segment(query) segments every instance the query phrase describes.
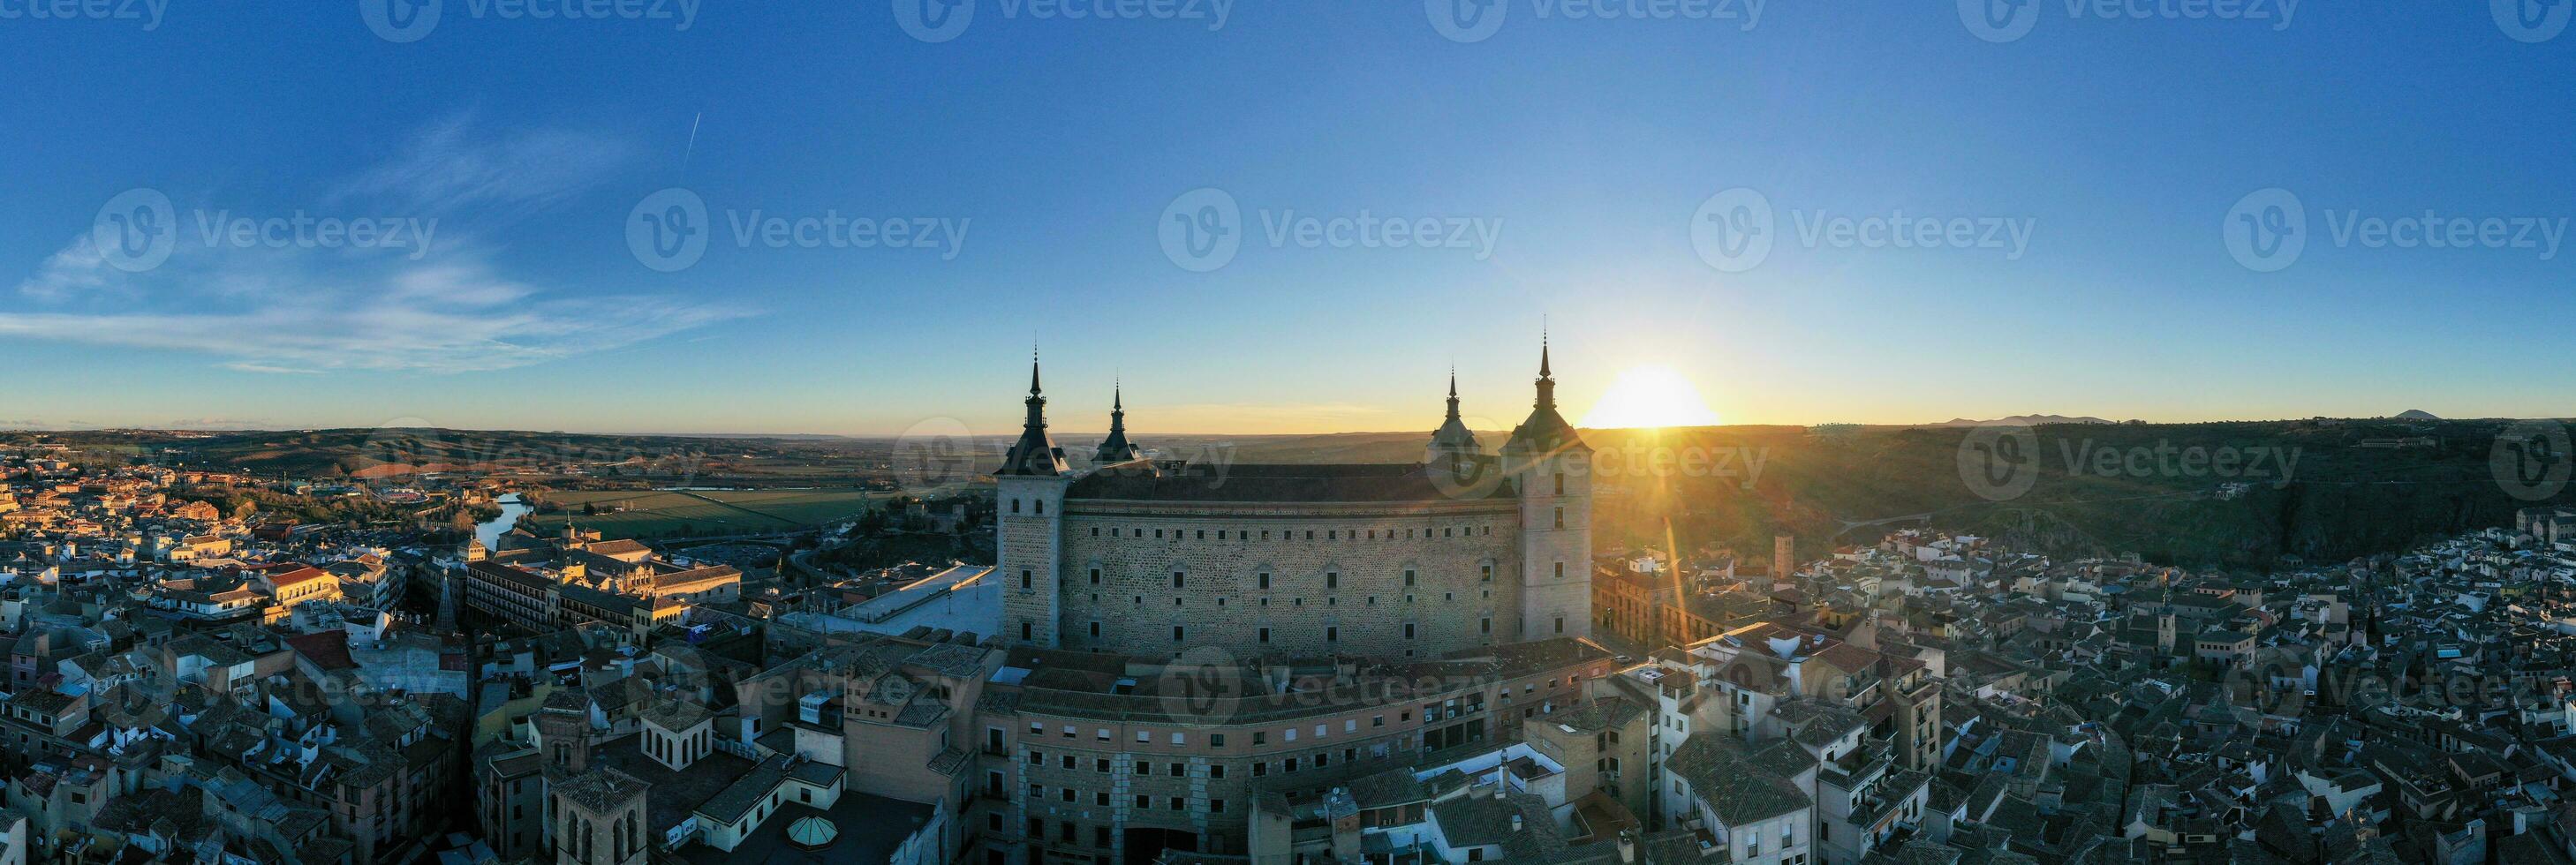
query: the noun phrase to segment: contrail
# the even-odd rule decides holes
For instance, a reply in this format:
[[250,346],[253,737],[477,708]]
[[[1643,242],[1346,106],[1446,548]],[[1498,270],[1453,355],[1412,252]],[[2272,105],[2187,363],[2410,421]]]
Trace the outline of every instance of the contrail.
[[683,163],[681,168],[683,175],[694,150],[694,144],[703,115],[702,111],[693,116],[692,126],[687,145],[684,150]]

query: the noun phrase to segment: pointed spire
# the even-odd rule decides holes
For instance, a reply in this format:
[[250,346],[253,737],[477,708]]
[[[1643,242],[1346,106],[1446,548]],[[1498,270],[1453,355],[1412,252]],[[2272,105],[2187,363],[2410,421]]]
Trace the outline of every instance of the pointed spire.
[[1123,383],[1114,379],[1112,420],[1109,433],[1095,452],[1094,460],[1095,464],[1111,464],[1130,461],[1141,456],[1141,449],[1129,441],[1124,428],[1123,395]]
[[1545,328],[1543,324],[1542,341],[1542,356],[1540,374],[1541,378],[1551,378],[1552,374],[1550,368],[1548,338]]
[[1039,358],[1033,344],[1030,395],[1025,399],[1026,411],[1023,433],[1019,439],[1006,453],[1003,467],[997,471],[996,475],[1054,475],[1063,473],[1065,467],[1060,452],[1046,435],[1047,422],[1044,416],[1045,399],[1042,395]]
[[1552,376],[1547,335],[1543,327],[1542,340],[1542,353],[1539,377],[1536,383],[1537,395],[1536,407],[1543,409],[1552,409],[1556,406],[1553,393],[1555,384]]
[[1452,421],[1460,421],[1460,400],[1458,394],[1454,367],[1450,371],[1449,387],[1446,401],[1447,407],[1446,419]]

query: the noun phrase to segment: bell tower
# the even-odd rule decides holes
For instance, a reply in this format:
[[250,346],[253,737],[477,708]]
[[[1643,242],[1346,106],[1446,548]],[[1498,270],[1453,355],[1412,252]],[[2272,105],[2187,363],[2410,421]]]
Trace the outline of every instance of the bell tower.
[[1023,432],[995,472],[998,552],[995,576],[1004,582],[1003,640],[1011,644],[1054,648],[1059,645],[1061,528],[1063,498],[1072,478],[1061,449],[1053,445],[1047,433],[1039,365],[1033,354],[1031,386],[1027,400]]
[[1589,636],[1591,623],[1592,539],[1591,535],[1593,451],[1557,410],[1548,347],[1544,336],[1534,410],[1514,431],[1501,450],[1504,470],[1520,501],[1522,560],[1521,601],[1521,641]]

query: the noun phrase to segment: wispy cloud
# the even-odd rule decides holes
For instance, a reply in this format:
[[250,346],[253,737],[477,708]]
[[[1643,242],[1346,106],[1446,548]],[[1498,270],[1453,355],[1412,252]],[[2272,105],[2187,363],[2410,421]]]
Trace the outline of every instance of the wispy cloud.
[[43,262],[17,289],[34,308],[0,311],[0,337],[50,340],[108,347],[200,352],[242,372],[304,374],[352,370],[412,370],[449,373],[508,369],[634,344],[747,314],[747,310],[646,295],[578,295],[509,278],[474,243],[475,228],[489,230],[592,189],[627,161],[629,148],[613,139],[565,130],[482,134],[462,119],[430,128],[387,163],[364,172],[326,197],[325,207],[401,212],[464,224],[466,230],[442,234],[433,253],[423,257],[410,250],[328,250],[179,243],[165,263],[139,274],[118,270],[82,235]]
[[554,205],[589,189],[635,159],[636,149],[620,139],[571,130],[515,130],[489,134],[477,129],[470,115],[441,122],[413,139],[395,157],[358,175],[326,197],[326,205],[355,200],[386,202],[406,212],[454,214],[489,206],[522,213]]

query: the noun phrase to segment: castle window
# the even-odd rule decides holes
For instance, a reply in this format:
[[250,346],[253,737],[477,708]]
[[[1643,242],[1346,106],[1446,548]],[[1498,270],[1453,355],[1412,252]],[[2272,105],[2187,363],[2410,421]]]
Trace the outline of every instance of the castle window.
[[1565,523],[1564,508],[1560,506],[1553,509],[1554,528],[1559,529],[1565,528]]
[[1160,540],[1163,536],[1163,530],[1158,528],[1154,530],[1154,537]]
[[1554,632],[1560,635],[1564,633],[1564,618],[1560,616],[1554,619]]
[[1172,586],[1177,589],[1184,587],[1184,573],[1176,571],[1172,575]]
[[1102,583],[1102,570],[1098,568],[1091,568],[1089,572],[1090,583],[1096,585]]
[[1021,640],[1025,641],[1029,641],[1033,639],[1033,628],[1031,623],[1024,620],[1021,624]]
[[1410,640],[1415,638],[1416,626],[1412,623],[1408,623],[1404,625],[1404,638]]
[[1033,572],[1024,568],[1020,573],[1021,586],[1023,590],[1033,590]]
[[1492,631],[1492,618],[1489,616],[1481,619],[1480,624],[1480,632],[1484,634],[1490,634]]
[[1480,582],[1492,583],[1494,566],[1489,563],[1480,565]]
[[1329,642],[1338,642],[1338,630],[1337,626],[1328,626],[1326,629],[1326,640]]
[[1271,576],[1268,572],[1257,573],[1258,587],[1263,590],[1267,590],[1271,588]]
[[1403,571],[1404,581],[1404,585],[1409,587],[1417,584],[1417,574],[1415,570],[1411,569],[1407,569]]
[[1452,537],[1453,528],[1444,528],[1442,537]]
[[1021,500],[1014,497],[1011,501],[1011,513],[1016,514],[1021,513]]
[[1565,479],[1563,474],[1560,472],[1553,476],[1554,490],[1554,495],[1565,495]]
[[1258,628],[1257,637],[1258,642],[1266,644],[1270,641],[1270,629],[1267,627]]
[[1041,515],[1044,513],[1044,501],[1041,499],[1033,502],[1035,513]]
[[1560,579],[1565,576],[1565,562],[1558,561],[1554,563],[1554,577]]
[[1327,572],[1326,577],[1326,589],[1337,589],[1338,585],[1338,572]]
[[1095,638],[1102,636],[1101,623],[1097,621],[1091,621],[1089,624],[1089,635]]
[[1327,540],[1339,540],[1337,530],[1327,532]]
[[1194,539],[1199,540],[1206,540],[1206,531],[1202,529],[1195,531]]
[[1175,625],[1172,630],[1174,642],[1182,642],[1185,638],[1185,630],[1184,626]]
[[1100,531],[1099,527],[1090,527],[1090,536],[1095,537],[1100,537]]
[[1261,540],[1268,540],[1271,534],[1269,530],[1263,530],[1261,533]]
[[1306,530],[1305,535],[1305,539],[1310,541],[1315,539],[1315,533],[1311,530]]

